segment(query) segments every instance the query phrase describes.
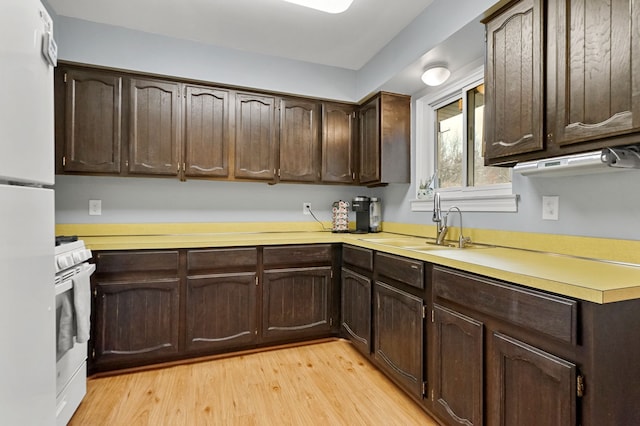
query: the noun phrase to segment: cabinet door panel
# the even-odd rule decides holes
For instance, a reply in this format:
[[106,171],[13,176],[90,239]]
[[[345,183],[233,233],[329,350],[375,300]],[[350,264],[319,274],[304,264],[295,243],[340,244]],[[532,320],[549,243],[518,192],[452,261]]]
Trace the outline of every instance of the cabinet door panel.
[[487,43],[486,90],[486,137],[485,158],[489,161],[493,159],[542,150],[544,146],[544,137],[543,122],[544,117],[543,88],[543,15],[540,0],[521,0],[487,24]]
[[318,103],[291,99],[282,99],[280,111],[279,177],[281,181],[315,182],[319,177],[320,139],[319,130],[320,107]]
[[333,246],[330,244],[306,244],[302,245],[268,246],[263,248],[263,264],[270,269],[295,266],[296,267],[307,266],[330,265],[333,259]]
[[553,55],[558,72],[551,74],[549,101],[557,100],[549,115],[551,123],[555,122],[557,144],[563,145],[640,131],[640,37],[636,29],[640,23],[640,3],[631,0],[591,1],[559,0],[551,3],[549,14],[556,28],[549,33],[550,40],[549,55]]
[[179,267],[179,252],[176,250],[170,250],[130,251],[126,250],[124,251],[112,251],[100,252],[95,255],[96,263],[96,275],[105,274],[142,274],[146,277],[158,274],[165,274],[178,275]]
[[257,247],[225,247],[227,248],[204,249],[196,249],[187,251],[187,270],[189,275],[206,275],[207,273],[224,272],[248,272],[255,271],[257,263],[258,251]]
[[421,261],[386,253],[376,252],[375,257],[376,272],[381,276],[389,278],[394,280],[420,289],[424,289],[424,263]]
[[186,90],[185,135],[185,176],[193,176],[224,177],[228,176],[229,118],[229,93],[225,90],[188,86]]
[[236,98],[236,107],[235,126],[236,130],[235,147],[235,177],[263,180],[270,180],[275,178],[275,161],[277,149],[275,110],[275,97],[237,93]]
[[121,115],[122,83],[121,77],[92,71],[68,70],[65,74],[65,133],[64,164],[63,168],[65,172],[120,173],[122,136],[121,131],[122,119]]
[[96,286],[95,339],[95,364],[125,361],[138,361],[142,363],[150,363],[155,358],[178,353],[179,299],[179,278],[150,281],[130,282],[98,282]]
[[186,349],[191,351],[204,349],[215,350],[249,345],[255,342],[257,330],[256,315],[256,273],[245,273],[221,274],[187,277],[187,298]]
[[422,398],[423,366],[423,301],[419,298],[376,280],[374,287],[375,303],[375,322],[374,355],[381,368],[397,382],[415,396]]
[[359,158],[359,183],[364,184],[380,181],[380,121],[379,117],[380,105],[380,98],[377,97],[366,104],[360,109]]
[[356,348],[363,353],[368,355],[371,351],[371,279],[363,276],[347,269],[342,269],[341,309],[342,327]]
[[130,87],[129,156],[129,174],[177,175],[180,159],[180,84],[142,79],[131,79]]
[[433,355],[432,366],[430,372],[434,403],[434,410],[441,416],[450,420],[453,424],[482,425],[483,419],[483,381],[482,377],[483,365],[483,323],[438,305],[434,305]]
[[373,271],[373,251],[370,249],[347,245],[343,245],[342,260],[344,264],[352,265],[357,268],[361,268],[368,271]]
[[488,365],[490,401],[491,405],[488,420],[489,425],[504,425],[535,426],[540,425],[557,426],[576,425],[576,365],[548,353],[497,332],[493,332]]
[[349,183],[353,183],[354,179],[354,174],[353,167],[355,163],[354,154],[355,147],[354,142],[353,114],[355,110],[355,106],[330,103],[324,103],[323,108],[322,158],[322,167],[321,174],[323,182]]
[[475,311],[491,315],[509,322],[572,344],[577,343],[578,303],[574,300],[488,279],[463,272],[437,266],[433,267],[433,292],[435,300],[448,301],[466,306],[473,306]]
[[263,294],[263,314],[262,335],[265,341],[304,337],[326,334],[330,332],[331,323],[329,307],[329,297],[331,278],[331,267],[309,267],[278,270],[272,270],[264,271]]
[[520,326],[572,344],[576,344],[578,332],[578,303],[574,300],[491,280],[483,277],[438,266],[434,266],[433,271],[433,294],[436,301],[448,301],[465,306],[472,306],[475,311],[484,313]]

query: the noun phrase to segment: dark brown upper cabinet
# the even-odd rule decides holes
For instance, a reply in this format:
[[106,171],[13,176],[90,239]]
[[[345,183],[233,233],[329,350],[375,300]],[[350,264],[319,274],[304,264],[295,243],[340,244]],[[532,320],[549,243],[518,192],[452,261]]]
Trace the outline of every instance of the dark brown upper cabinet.
[[185,93],[185,105],[184,176],[189,177],[227,177],[229,173],[228,161],[229,143],[229,91],[220,89],[195,86],[186,86]]
[[375,97],[360,108],[359,117],[359,183],[364,184],[378,182],[380,179],[380,124],[379,116],[380,106],[380,97]]
[[278,177],[279,181],[306,182],[317,182],[320,178],[320,169],[319,165],[321,152],[320,137],[320,104],[314,101],[288,98],[281,98],[280,103],[280,127],[279,150],[279,162]]
[[541,0],[520,0],[486,24],[487,39],[486,84],[485,83],[486,109],[485,115],[486,135],[485,160],[490,163],[494,160],[518,154],[540,151],[545,147],[543,123],[544,112],[543,59],[543,28]]
[[[549,2],[548,47],[549,128],[553,132],[550,136],[556,145],[564,147],[582,142],[628,134],[640,131],[640,42],[637,31],[640,20],[640,3],[630,0],[607,0],[589,1],[555,0]],[[616,144],[615,141],[604,141],[602,145]]]
[[277,134],[276,109],[276,98],[272,96],[266,96],[248,93],[236,93],[235,131],[235,178],[261,180],[274,180],[276,175]]
[[640,22],[640,5],[630,0],[593,1],[555,0],[518,0],[508,4],[486,20],[487,38],[485,156],[485,164],[509,166],[519,161],[592,151],[606,147],[636,143],[640,127],[640,74],[634,70],[640,69],[640,44],[633,32]]
[[[56,106],[57,137],[64,142],[58,145],[58,158],[63,158],[57,165],[65,172],[96,173],[108,173],[119,174],[121,170],[122,118],[122,77],[107,72],[89,71],[61,68],[56,71],[56,95],[64,99],[64,103]],[[63,128],[64,136],[58,135]]]
[[170,175],[175,176],[179,174],[180,154],[180,148],[182,143],[180,122],[181,92],[181,85],[177,83],[138,78],[131,78],[129,86],[130,90],[129,97],[130,104],[129,111],[129,161],[128,172],[132,174],[159,175]]
[[286,182],[369,185],[409,182],[410,158],[410,97],[382,92],[373,96],[362,105],[238,90],[192,81],[145,75],[138,73],[63,63],[55,75],[56,173],[170,177],[257,181],[272,183]]
[[322,120],[323,124],[322,141],[322,152],[321,181],[327,183],[355,183],[355,151],[356,147],[354,142],[355,134],[355,106],[347,104],[325,102],[322,106]]
[[399,95],[381,92],[361,106],[359,111],[360,125],[358,149],[359,153],[359,159],[358,182],[363,185],[373,185],[391,183],[410,183],[410,96]]

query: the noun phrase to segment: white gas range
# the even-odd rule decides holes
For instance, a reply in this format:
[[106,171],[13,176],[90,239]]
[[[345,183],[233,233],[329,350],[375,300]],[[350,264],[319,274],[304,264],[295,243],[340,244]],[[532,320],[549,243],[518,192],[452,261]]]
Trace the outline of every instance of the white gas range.
[[88,263],[92,256],[91,251],[87,248],[82,240],[70,241],[63,239],[62,243],[55,248],[55,264],[56,324],[56,371],[57,375],[56,384],[56,425],[66,425],[73,415],[86,393],[87,357],[87,342],[89,338],[91,303],[90,276],[95,269],[95,265]]

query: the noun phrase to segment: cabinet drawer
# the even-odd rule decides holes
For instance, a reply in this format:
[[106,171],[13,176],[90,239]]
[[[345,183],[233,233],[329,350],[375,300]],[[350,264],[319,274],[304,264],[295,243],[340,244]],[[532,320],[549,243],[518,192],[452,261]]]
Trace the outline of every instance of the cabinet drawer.
[[399,256],[376,252],[375,257],[375,267],[378,275],[386,277],[409,285],[420,289],[424,289],[424,265],[422,261],[414,260]]
[[187,265],[188,273],[193,273],[209,271],[231,270],[254,271],[257,265],[257,248],[253,247],[247,248],[226,248],[198,250],[189,250],[187,254]]
[[519,287],[515,285],[500,283],[465,273],[434,267],[433,272],[433,290],[435,299],[446,300],[469,307],[471,309],[550,336],[569,343],[575,344],[577,331],[577,301],[532,290]]
[[179,262],[179,256],[178,251],[166,250],[168,251],[147,251],[141,252],[133,251],[101,252],[96,255],[96,273],[121,273],[134,272],[138,273],[143,272],[159,271],[166,272],[174,272],[177,274]]
[[290,265],[300,266],[301,265],[327,265],[332,263],[332,245],[328,244],[314,244],[312,245],[298,245],[276,246],[268,246],[263,248],[263,263],[265,267],[286,267]]
[[343,248],[343,256],[342,256],[344,264],[352,265],[363,269],[369,271],[373,271],[373,251],[369,249],[362,248],[353,246],[345,245]]

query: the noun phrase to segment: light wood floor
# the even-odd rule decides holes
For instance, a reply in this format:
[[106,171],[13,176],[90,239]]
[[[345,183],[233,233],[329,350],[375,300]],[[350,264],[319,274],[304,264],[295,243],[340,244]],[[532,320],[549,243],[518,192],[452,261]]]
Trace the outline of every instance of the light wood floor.
[[433,426],[437,424],[345,341],[339,340],[317,344],[283,349],[109,377],[89,379],[87,386],[87,395],[70,422],[71,426],[166,425],[279,425],[420,425]]

